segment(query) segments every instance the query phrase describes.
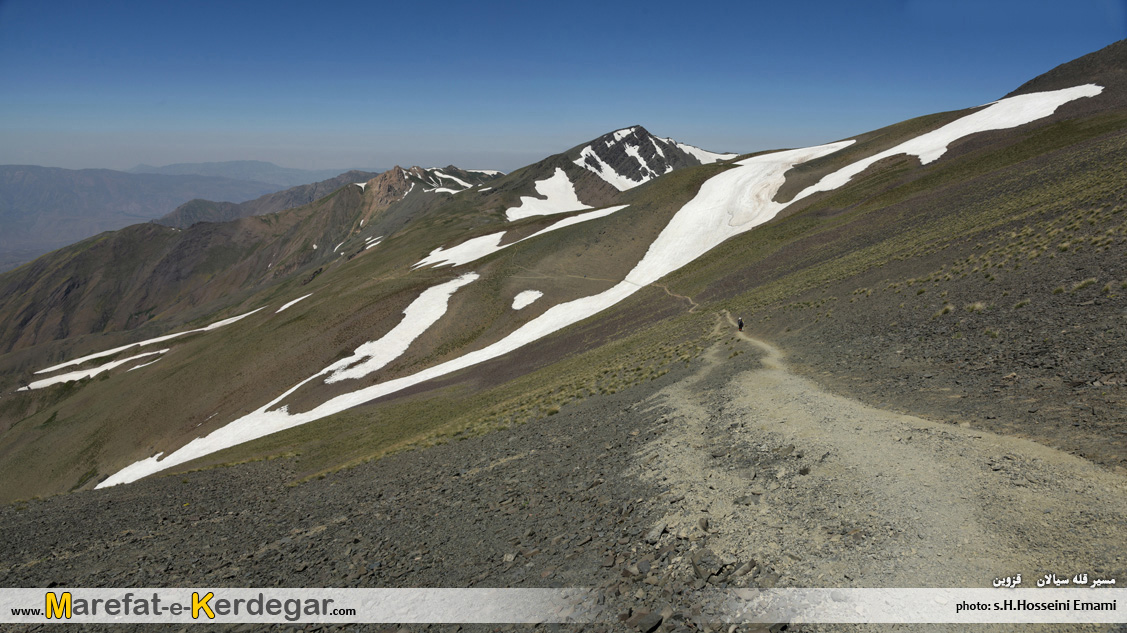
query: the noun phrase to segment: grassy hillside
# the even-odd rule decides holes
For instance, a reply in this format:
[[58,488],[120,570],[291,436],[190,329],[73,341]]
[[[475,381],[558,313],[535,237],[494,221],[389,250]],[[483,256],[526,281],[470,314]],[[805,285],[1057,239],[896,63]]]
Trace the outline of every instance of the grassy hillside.
[[[1098,97],[1067,104],[1050,117],[1017,128],[974,134],[952,144],[941,159],[926,165],[905,154],[875,163],[845,186],[800,200],[767,224],[735,238],[602,313],[505,355],[295,428],[206,456],[181,469],[288,455],[294,457],[296,478],[309,477],[413,446],[461,438],[556,413],[576,401],[622,391],[689,362],[723,338],[737,315],[758,335],[781,346],[801,369],[833,388],[876,404],[1031,438],[1117,469],[1127,454],[1122,411],[1127,269],[1123,261],[1127,112],[1122,105],[1123,87],[1115,84]],[[687,167],[620,194],[592,185],[585,194],[628,207],[611,215],[516,243],[560,218],[539,217],[506,223],[503,211],[558,167],[572,173],[565,153],[493,181],[491,191],[438,194],[415,191],[396,170],[380,186],[346,187],[301,209],[184,231],[92,241],[52,274],[28,277],[4,309],[32,320],[6,319],[11,351],[0,358],[0,378],[9,390],[34,379],[30,371],[93,351],[263,308],[236,324],[177,340],[155,365],[134,372],[121,370],[0,399],[0,476],[11,483],[6,499],[88,488],[137,459],[173,451],[286,394],[276,405],[303,412],[344,393],[416,373],[495,343],[559,303],[596,294],[622,281],[677,211],[728,164]],[[447,313],[389,364],[363,378],[336,383],[306,379],[400,324],[404,309],[425,290],[472,271],[480,277],[451,296]],[[967,111],[921,117],[859,136],[849,148],[790,170],[776,200],[788,200],[826,174],[964,116]],[[507,248],[460,267],[413,268],[428,252],[501,232]],[[509,306],[523,290],[541,290],[545,297],[518,312]],[[115,247],[140,260],[182,262],[166,270],[112,256]],[[95,362],[127,358],[140,350],[131,349]],[[151,322],[143,335],[129,318]],[[67,307],[77,292],[84,310]],[[277,308],[307,295],[283,313]]]

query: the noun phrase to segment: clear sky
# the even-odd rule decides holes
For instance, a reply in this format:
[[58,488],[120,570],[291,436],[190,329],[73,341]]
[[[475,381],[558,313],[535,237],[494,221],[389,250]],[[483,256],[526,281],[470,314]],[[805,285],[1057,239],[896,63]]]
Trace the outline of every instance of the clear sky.
[[1022,1],[1018,2],[915,0],[894,2],[618,1],[429,2],[143,1],[0,0],[0,164],[24,163],[73,168],[250,159],[309,169],[422,164],[512,170],[626,125],[642,124],[652,132],[716,151],[747,151],[828,142],[915,116],[990,102],[1052,67],[1127,37],[1127,0]]

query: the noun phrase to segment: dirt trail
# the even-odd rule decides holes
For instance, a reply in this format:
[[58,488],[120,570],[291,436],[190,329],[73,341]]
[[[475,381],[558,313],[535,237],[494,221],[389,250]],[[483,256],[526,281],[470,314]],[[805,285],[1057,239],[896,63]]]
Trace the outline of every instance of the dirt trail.
[[[994,578],[1021,573],[1025,588],[1047,573],[1127,578],[1127,549],[1121,527],[1127,524],[1127,480],[1081,459],[1032,442],[877,409],[831,393],[788,371],[778,350],[736,331],[734,323],[717,325],[720,341],[706,353],[697,375],[665,388],[646,403],[669,420],[641,456],[643,477],[655,479],[686,499],[664,518],[672,532],[704,541],[721,557],[760,562],[760,586],[825,587],[990,587]],[[759,367],[735,372],[733,355],[745,351],[760,355]],[[700,519],[708,518],[708,534],[701,528]]]

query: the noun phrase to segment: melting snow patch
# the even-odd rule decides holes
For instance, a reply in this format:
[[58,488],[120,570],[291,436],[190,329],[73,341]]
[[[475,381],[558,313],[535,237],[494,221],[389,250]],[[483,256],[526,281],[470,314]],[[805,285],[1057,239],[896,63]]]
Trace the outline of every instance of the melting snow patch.
[[532,290],[526,290],[516,295],[512,304],[512,309],[519,310],[531,304],[543,296],[542,291]]
[[504,172],[499,171],[495,170],[471,169],[464,170],[468,172],[480,173],[493,176],[499,176],[504,175]]
[[613,143],[608,142],[608,146],[618,142],[634,133],[637,128],[635,127],[631,127],[615,131],[613,134]]
[[674,143],[681,149],[687,153],[694,156],[703,164],[709,164],[723,160],[734,158],[740,154],[731,153],[725,154],[712,152],[690,145],[683,143],[679,143],[670,139],[665,139]]
[[505,232],[499,232],[471,239],[448,249],[441,247],[435,249],[425,258],[416,263],[412,268],[416,268],[430,264],[437,266],[446,265],[463,265],[504,249],[514,244],[537,237],[549,232],[587,221],[607,216],[629,205],[620,205],[576,215],[559,221],[523,239],[501,246],[501,242]]
[[159,361],[160,357],[149,362],[137,365],[126,371],[129,372],[151,365]]
[[263,309],[259,308],[250,312],[213,323],[205,327],[178,333],[166,335],[92,354],[44,369],[34,372],[38,374],[49,373],[69,366],[81,364],[94,359],[112,355],[133,347],[141,347],[169,340],[189,334],[214,330],[235,322]]
[[479,193],[483,193],[487,191],[489,191],[493,189],[492,187],[487,187],[479,190]]
[[461,185],[467,189],[473,186],[473,185],[453,176],[449,175],[435,169],[434,174],[439,177],[447,179],[455,182]]
[[470,239],[447,250],[441,247],[435,249],[426,257],[415,264],[412,268],[416,268],[430,264],[437,265],[451,265],[458,266],[475,260],[503,249],[500,243],[505,233],[499,232]]
[[879,160],[899,154],[916,155],[923,165],[935,161],[945,153],[949,144],[965,136],[983,131],[1013,128],[1050,115],[1060,106],[1075,99],[1097,96],[1103,88],[1092,83],[1067,89],[1019,95],[988,104],[982,109],[930,132],[921,135],[885,151],[853,163],[826,176],[822,180],[799,193],[793,200],[797,201],[816,192],[832,190],[844,185],[854,177]]
[[313,293],[308,294],[293,300],[285,304],[279,308],[276,312],[276,314],[281,312],[308,297]]
[[330,373],[325,383],[333,383],[348,379],[360,378],[381,368],[404,353],[411,342],[424,332],[446,313],[450,296],[458,289],[478,279],[479,275],[471,272],[449,282],[427,289],[405,309],[403,320],[379,340],[366,343],[357,348],[352,355],[329,366],[321,374]]
[[368,242],[363,250],[367,250],[376,246],[380,244],[382,240],[378,238],[369,243]]
[[19,389],[21,391],[33,390],[56,384],[75,381],[95,376],[101,373],[138,359],[154,355],[165,354],[170,349],[164,349],[156,351],[144,353],[127,358],[110,362],[97,367],[75,371],[32,382],[28,385]]
[[557,167],[551,177],[535,182],[536,191],[548,199],[541,199],[531,196],[521,196],[521,204],[506,211],[506,217],[510,221],[541,215],[547,215],[592,208],[578,200],[573,184],[561,167]]
[[366,187],[367,182],[358,182],[356,183],[352,183],[364,190]]

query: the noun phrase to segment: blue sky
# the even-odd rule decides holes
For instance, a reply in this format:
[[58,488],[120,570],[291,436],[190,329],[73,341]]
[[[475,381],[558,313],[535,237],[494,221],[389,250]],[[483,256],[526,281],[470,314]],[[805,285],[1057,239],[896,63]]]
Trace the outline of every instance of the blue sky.
[[118,2],[0,0],[0,163],[126,169],[138,164],[254,159],[303,168],[386,167],[412,164],[514,169],[617,128],[640,123],[653,132],[717,151],[746,151],[827,142],[927,113],[977,105],[1000,97],[1025,81],[1062,63],[1127,37],[1127,0],[1077,0],[1053,3],[940,1],[767,3],[763,2],[367,2]]

